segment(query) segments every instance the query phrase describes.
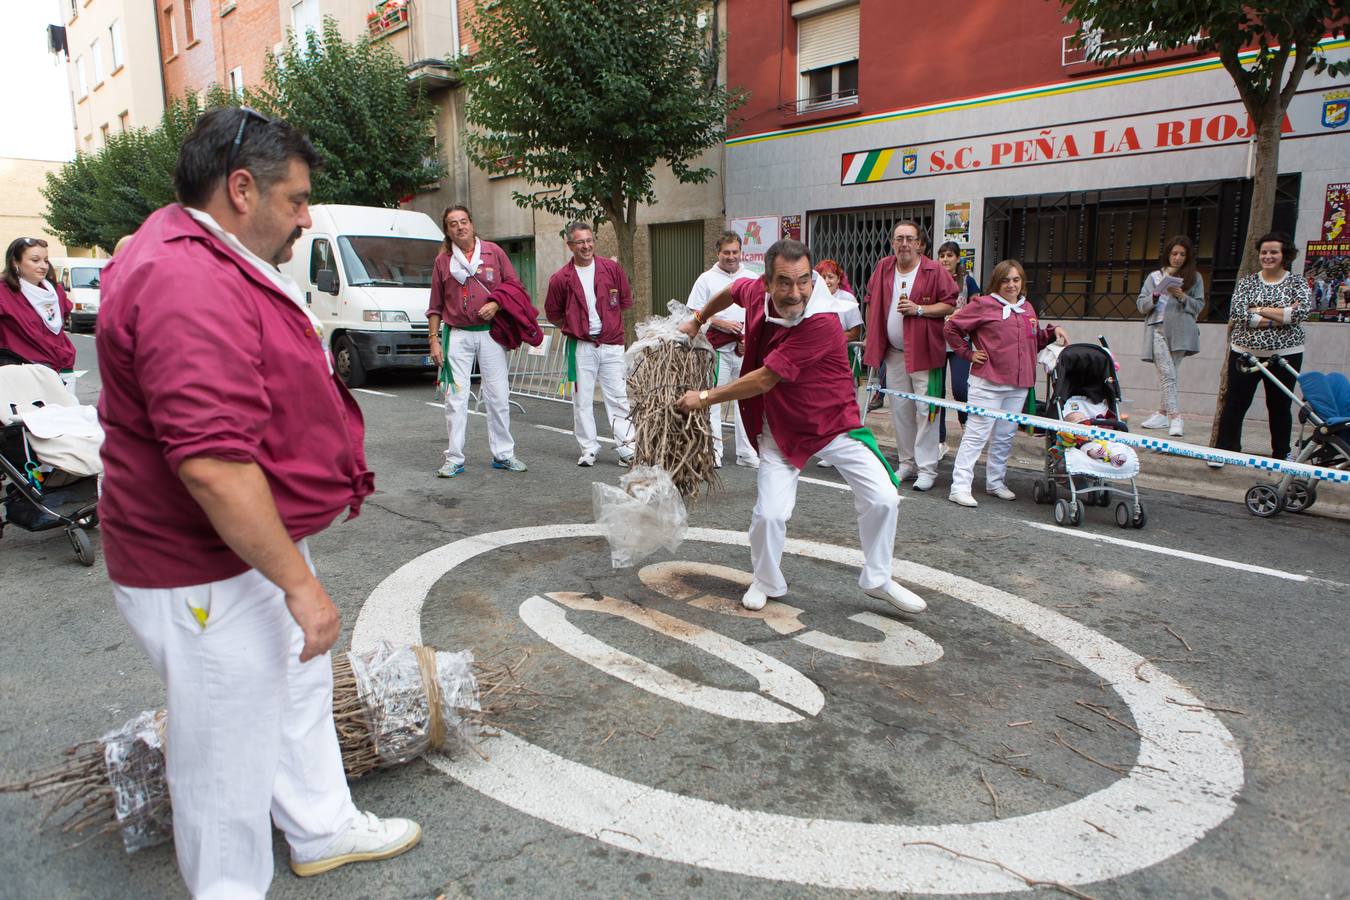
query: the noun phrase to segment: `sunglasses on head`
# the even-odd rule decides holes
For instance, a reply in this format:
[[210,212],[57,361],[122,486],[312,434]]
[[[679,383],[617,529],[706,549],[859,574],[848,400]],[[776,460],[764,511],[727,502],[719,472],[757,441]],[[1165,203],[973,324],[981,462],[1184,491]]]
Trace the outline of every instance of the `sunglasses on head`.
[[235,161],[241,149],[247,127],[251,121],[256,120],[264,124],[270,123],[270,119],[250,107],[238,107],[241,114],[240,122],[226,161],[226,175],[233,170]]

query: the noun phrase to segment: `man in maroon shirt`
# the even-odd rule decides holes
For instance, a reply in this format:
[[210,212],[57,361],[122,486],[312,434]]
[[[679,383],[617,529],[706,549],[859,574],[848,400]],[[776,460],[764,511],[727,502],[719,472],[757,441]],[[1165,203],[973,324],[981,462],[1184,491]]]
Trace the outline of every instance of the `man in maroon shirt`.
[[276,269],[309,224],[310,171],[320,160],[308,140],[286,123],[246,109],[222,108],[204,114],[181,149],[173,181],[181,202],[155,211],[105,270],[97,343],[103,387],[98,409],[106,432],[101,512],[105,555],[119,608],[168,689],[166,761],[179,869],[194,897],[263,897],[272,879],[272,821],[288,838],[292,871],[311,876],[350,862],[385,858],[409,850],[421,837],[416,823],[357,812],[347,789],[333,718],[330,649],[339,636],[339,613],[314,572],[306,541],[349,507],[353,517],[374,485],[364,460],[361,412],[334,374],[319,329],[297,286]]
[[865,563],[858,581],[865,593],[909,614],[925,610],[925,601],[893,581],[892,566],[898,507],[897,483],[868,431],[861,425],[847,349],[835,302],[823,280],[815,275],[809,249],[799,241],[783,240],[771,246],[765,256],[765,275],[756,279],[741,279],[721,291],[680,328],[691,337],[713,317],[734,303],[746,308],[744,371],[749,372],[733,382],[710,390],[685,392],[678,404],[687,412],[735,399],[759,458],[757,497],[749,531],[753,579],[741,602],[746,609],[757,610],[788,591],[780,563],[801,469],[813,455],[832,463],[852,489]]

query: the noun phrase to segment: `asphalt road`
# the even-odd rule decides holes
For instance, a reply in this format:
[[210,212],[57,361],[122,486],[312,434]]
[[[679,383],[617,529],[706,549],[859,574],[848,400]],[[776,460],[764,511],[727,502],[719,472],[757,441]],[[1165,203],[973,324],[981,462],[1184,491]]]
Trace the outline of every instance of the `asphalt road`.
[[[279,836],[272,897],[584,896],[813,897],[855,892],[1016,894],[1031,880],[1060,881],[1091,897],[1347,897],[1350,833],[1346,641],[1350,524],[1293,516],[1257,521],[1235,504],[1156,491],[1145,493],[1148,527],[1122,532],[1103,508],[1075,531],[1054,528],[1049,508],[1031,503],[1029,473],[1012,473],[1019,499],[965,510],[945,501],[950,458],[933,494],[904,493],[897,544],[898,575],[930,600],[929,613],[903,619],[857,590],[852,502],[833,471],[808,469],[790,529],[789,596],[756,617],[735,614],[755,473],[724,468],[722,490],[690,511],[691,537],[658,568],[612,569],[604,540],[592,535],[591,481],[619,479],[611,449],[594,470],[577,469],[569,406],[530,399],[512,421],[525,475],[491,470],[483,418],[470,417],[468,473],[452,481],[433,478],[446,437],[429,378],[381,378],[360,394],[377,488],[360,517],[312,540],[317,566],[344,615],[343,645],[389,637],[524,660],[521,680],[543,695],[537,708],[510,711],[480,757],[466,750],[379,773],[353,785],[359,807],[421,820],[425,841],[405,857],[301,881],[287,871]],[[59,761],[62,749],[162,703],[163,691],[115,610],[103,565],[79,567],[61,533],[8,530],[0,544],[0,604],[8,647],[0,659],[0,781]],[[126,855],[114,838],[84,842],[38,828],[43,805],[23,795],[0,795],[0,895],[18,897],[168,897],[182,894],[169,846]],[[93,366],[91,338],[77,337],[81,366]],[[82,380],[82,397],[97,394],[94,372]]]

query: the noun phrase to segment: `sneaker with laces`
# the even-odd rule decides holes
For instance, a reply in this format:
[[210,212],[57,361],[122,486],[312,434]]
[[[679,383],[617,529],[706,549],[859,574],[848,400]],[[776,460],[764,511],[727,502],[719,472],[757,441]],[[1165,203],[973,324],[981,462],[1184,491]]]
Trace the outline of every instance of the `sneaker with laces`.
[[1141,423],[1141,427],[1148,429],[1160,429],[1168,427],[1170,423],[1169,417],[1159,412],[1155,412]]
[[421,829],[417,823],[407,819],[397,818],[380,819],[370,812],[357,814],[346,831],[329,846],[322,856],[312,860],[290,859],[290,867],[297,876],[307,877],[324,873],[350,863],[388,859],[408,851],[420,841]]
[[596,454],[589,452],[585,452],[578,458],[577,465],[581,467],[589,467],[594,466],[596,459]]
[[1171,418],[1168,432],[1169,436],[1184,436],[1184,424],[1181,416],[1177,416]]
[[528,471],[527,466],[515,457],[500,459],[494,459],[492,463],[492,468],[518,473]]
[[452,478],[464,473],[465,469],[463,464],[456,464],[446,463],[436,471],[437,477],[444,478]]
[[1006,501],[1012,501],[1016,499],[1016,494],[1004,484],[997,487],[987,487],[986,490],[987,493]]

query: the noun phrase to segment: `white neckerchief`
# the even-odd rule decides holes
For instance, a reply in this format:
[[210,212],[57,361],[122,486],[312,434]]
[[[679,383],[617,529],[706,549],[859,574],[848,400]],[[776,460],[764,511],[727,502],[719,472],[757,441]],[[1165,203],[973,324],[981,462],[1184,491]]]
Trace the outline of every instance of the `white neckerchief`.
[[19,279],[21,290],[25,297],[51,333],[59,334],[62,326],[58,296],[55,290],[44,281],[35,285],[24,279]]
[[765,321],[787,328],[795,327],[810,316],[825,312],[837,314],[849,310],[850,304],[846,301],[840,300],[831,294],[825,281],[818,273],[813,273],[813,290],[800,317],[791,320],[768,316],[768,306],[771,297],[766,291],[765,300],[766,310]]
[[1013,313],[1020,315],[1024,314],[1025,297],[1019,297],[1015,303],[1011,303],[1007,301],[1002,296],[995,294],[994,297],[1002,306],[1002,318],[1006,320]]
[[460,285],[464,285],[470,277],[475,276],[482,264],[481,255],[481,241],[475,238],[472,256],[467,258],[459,246],[451,242],[452,257],[450,267],[451,274]]

